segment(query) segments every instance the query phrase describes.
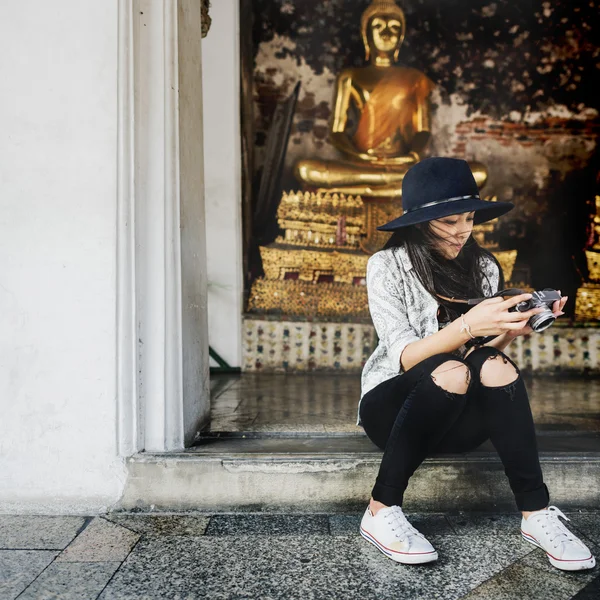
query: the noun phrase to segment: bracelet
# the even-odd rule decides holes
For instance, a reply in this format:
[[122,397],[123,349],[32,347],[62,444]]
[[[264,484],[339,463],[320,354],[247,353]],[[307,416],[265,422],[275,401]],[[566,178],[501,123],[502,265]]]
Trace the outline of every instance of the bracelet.
[[461,320],[462,324],[460,330],[461,333],[465,331],[467,332],[469,336],[473,339],[476,339],[476,337],[472,335],[469,324],[468,325],[464,319],[464,315],[461,314]]

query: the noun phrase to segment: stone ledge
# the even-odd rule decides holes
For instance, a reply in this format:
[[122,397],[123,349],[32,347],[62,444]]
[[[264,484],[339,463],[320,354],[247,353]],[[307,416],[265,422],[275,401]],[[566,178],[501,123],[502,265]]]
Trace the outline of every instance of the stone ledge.
[[[332,454],[328,455],[292,454],[245,454],[227,453],[206,455],[195,452],[181,452],[170,454],[139,454],[128,460],[128,476],[123,497],[114,509],[140,511],[277,511],[282,509],[297,512],[360,510],[367,503],[382,455],[377,452]],[[494,453],[485,453],[431,458],[425,461],[412,478],[404,505],[411,510],[437,511],[458,510],[515,510],[514,501],[500,461]],[[551,490],[552,501],[569,510],[597,508],[600,503],[600,492],[597,483],[600,466],[600,452],[542,453],[540,458],[546,482]]]

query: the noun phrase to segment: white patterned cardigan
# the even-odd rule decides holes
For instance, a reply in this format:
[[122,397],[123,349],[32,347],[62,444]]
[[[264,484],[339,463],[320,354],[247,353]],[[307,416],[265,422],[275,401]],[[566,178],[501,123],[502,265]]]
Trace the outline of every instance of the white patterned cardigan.
[[[408,344],[426,337],[439,331],[440,327],[437,317],[439,303],[423,286],[415,273],[407,251],[405,247],[397,247],[380,251],[371,256],[368,262],[366,279],[370,314],[379,340],[378,346],[366,362],[362,372],[361,385],[361,400],[364,395],[379,384],[403,372],[400,362],[401,353]],[[489,257],[485,257],[481,264],[484,273],[483,290],[484,296],[490,296],[498,291],[499,269],[495,262]],[[464,344],[453,353],[462,357],[466,352]],[[358,414],[357,425],[362,424]]]

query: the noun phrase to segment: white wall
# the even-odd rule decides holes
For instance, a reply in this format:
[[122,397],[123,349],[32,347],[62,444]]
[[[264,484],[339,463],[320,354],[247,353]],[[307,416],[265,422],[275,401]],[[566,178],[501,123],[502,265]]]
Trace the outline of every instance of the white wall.
[[242,304],[242,258],[240,133],[239,50],[239,0],[220,0],[211,3],[210,14],[212,18],[211,29],[202,43],[205,159],[205,194],[209,299],[208,308],[210,345],[232,366],[241,366]]
[[58,3],[39,0],[0,3],[0,60],[2,64],[0,111],[0,511],[93,512],[117,500],[123,487],[124,467],[116,452],[115,348],[115,302],[117,86],[117,0],[62,0]]

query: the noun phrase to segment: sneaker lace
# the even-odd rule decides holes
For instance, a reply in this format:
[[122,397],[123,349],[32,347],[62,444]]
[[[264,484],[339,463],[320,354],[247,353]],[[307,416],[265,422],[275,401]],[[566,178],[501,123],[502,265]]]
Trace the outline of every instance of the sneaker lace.
[[423,535],[414,528],[407,520],[402,510],[399,506],[392,506],[390,512],[386,515],[385,520],[391,525],[391,529],[394,533],[395,537],[400,540],[404,540],[414,536],[417,536],[423,538]]
[[541,528],[546,530],[549,542],[552,543],[554,548],[558,548],[559,545],[565,542],[574,541],[578,541],[577,539],[558,518],[561,517],[567,521],[571,520],[555,506],[549,506],[546,512],[545,524]]

